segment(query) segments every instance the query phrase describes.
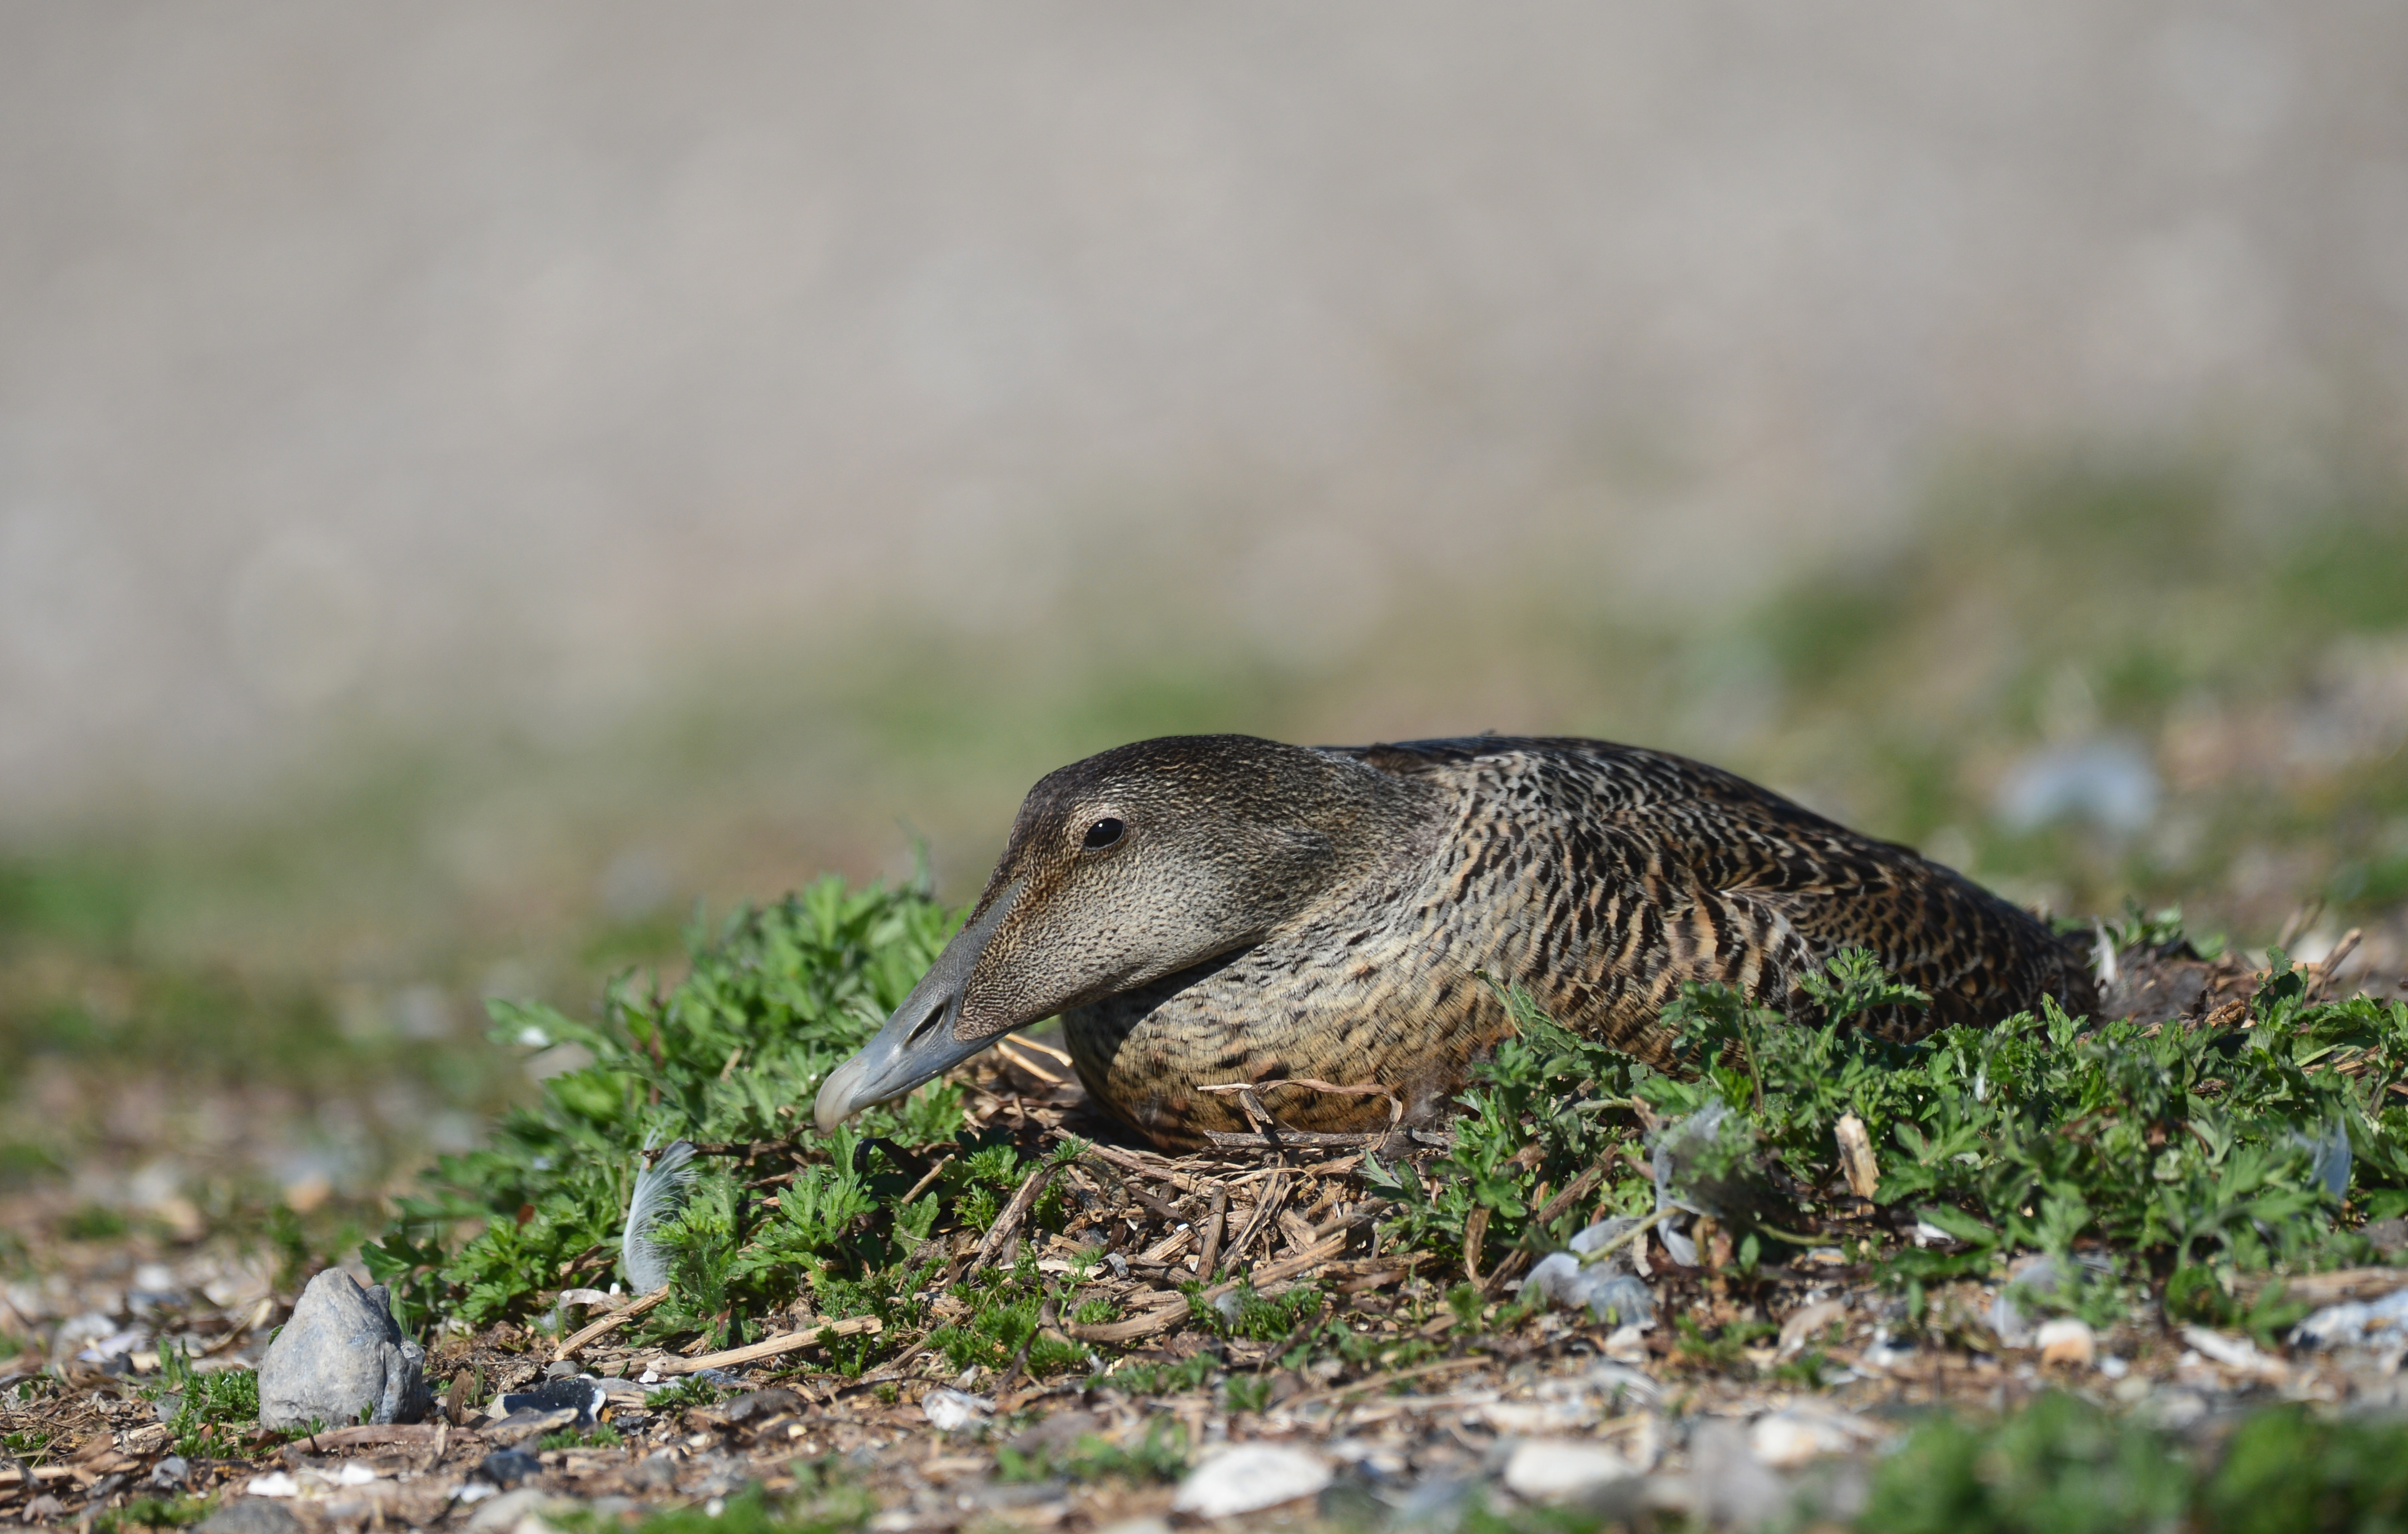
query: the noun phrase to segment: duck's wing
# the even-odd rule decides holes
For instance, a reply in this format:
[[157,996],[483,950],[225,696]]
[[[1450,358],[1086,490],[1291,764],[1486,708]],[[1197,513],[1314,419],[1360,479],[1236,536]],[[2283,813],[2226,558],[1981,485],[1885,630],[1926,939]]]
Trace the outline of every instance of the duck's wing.
[[1931,994],[1933,1006],[1866,1020],[1880,1033],[1914,1034],[1939,1025],[1989,1025],[2050,995],[2073,1011],[2095,1002],[2086,970],[2045,924],[1909,848],[1862,835],[1726,770],[1669,753],[1586,739],[1479,737],[1362,749],[1361,760],[1399,776],[1478,777],[1512,814],[1547,819],[1578,866],[1563,882],[1621,891],[1633,914],[1598,957],[1609,973],[1564,977],[1584,995],[1600,990],[1660,1008],[1684,980],[1724,980],[1804,1016],[1812,1011],[1795,988],[1798,975],[1850,946],[1870,949],[1894,974]]
[[1909,847],[1863,836],[1726,771],[1650,753],[1640,775],[1672,793],[1617,819],[1659,839],[1673,858],[1693,868],[1700,885],[1796,939],[1785,966],[1768,963],[1761,993],[1770,1000],[1784,995],[1793,1011],[1810,1011],[1794,988],[1798,967],[1816,967],[1845,947],[1868,948],[1896,976],[1928,992],[1933,999],[1928,1010],[1896,1010],[1866,1021],[1875,1031],[1907,1037],[1943,1025],[1986,1025],[2016,1011],[2036,1009],[2044,995],[2079,1012],[2096,1004],[2086,970],[2066,942],[2039,919]]

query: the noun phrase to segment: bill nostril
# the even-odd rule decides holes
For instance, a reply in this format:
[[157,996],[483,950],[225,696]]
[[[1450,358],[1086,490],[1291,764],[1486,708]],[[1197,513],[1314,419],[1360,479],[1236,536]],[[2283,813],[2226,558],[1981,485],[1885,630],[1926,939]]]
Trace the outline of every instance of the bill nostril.
[[952,998],[944,997],[938,1000],[919,1023],[914,1025],[906,1040],[906,1047],[916,1046],[928,1037],[950,1011]]

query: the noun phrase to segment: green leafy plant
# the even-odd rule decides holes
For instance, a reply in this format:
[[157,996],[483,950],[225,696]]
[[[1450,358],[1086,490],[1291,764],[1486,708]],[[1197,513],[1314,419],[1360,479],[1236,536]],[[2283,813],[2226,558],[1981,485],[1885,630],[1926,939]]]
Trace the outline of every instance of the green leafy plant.
[[[592,1054],[591,1064],[547,1079],[539,1101],[507,1113],[487,1148],[441,1159],[381,1240],[362,1250],[373,1276],[392,1286],[398,1317],[413,1330],[444,1314],[475,1324],[536,1316],[570,1273],[607,1271],[619,1239],[638,1151],[670,1138],[737,1144],[787,1140],[824,1076],[876,1028],[941,947],[955,917],[916,891],[847,888],[831,878],[784,900],[688,933],[694,964],[684,979],[666,992],[625,975],[609,986],[598,1021],[580,1022],[548,1007],[494,1001],[495,1039],[520,1048],[575,1043]],[[939,1086],[796,1153],[793,1184],[769,1196],[739,1186],[719,1165],[705,1167],[682,1210],[655,1232],[673,1265],[672,1296],[638,1332],[654,1338],[706,1329],[728,1339],[811,1289],[824,1314],[875,1313],[897,1321],[903,1260],[931,1228],[938,1206],[891,1207],[920,1170],[912,1154],[961,1130],[959,1092]],[[942,1207],[992,1191],[999,1146],[966,1144],[931,1195]],[[481,1222],[480,1233],[454,1248],[448,1235],[463,1222]]]
[[1040,1377],[1064,1371],[1082,1363],[1087,1355],[1082,1347],[1040,1334],[1040,1313],[1050,1292],[1038,1274],[1033,1252],[1025,1252],[1011,1269],[993,1268],[980,1273],[957,1295],[970,1306],[966,1319],[942,1326],[928,1333],[927,1345],[942,1353],[955,1370],[974,1366],[1001,1369],[1019,1357],[1029,1375]]
[[91,1526],[101,1534],[115,1534],[127,1529],[182,1528],[203,1521],[211,1512],[211,1501],[204,1497],[185,1495],[167,1498],[137,1497],[118,1508],[103,1511]]
[[[1091,1483],[1111,1477],[1141,1484],[1175,1482],[1188,1469],[1189,1457],[1185,1426],[1173,1416],[1160,1415],[1150,1420],[1140,1440],[1125,1449],[1095,1434],[1082,1434],[1067,1449],[1041,1445],[1025,1452],[1007,1444],[996,1450],[997,1478],[1008,1483],[1035,1483],[1060,1478]],[[1232,1407],[1237,1410],[1260,1410],[1258,1406]],[[1262,1382],[1266,1398],[1269,1384]]]
[[175,1453],[191,1458],[235,1457],[246,1453],[246,1441],[259,1415],[257,1375],[248,1369],[203,1372],[195,1369],[188,1354],[171,1340],[160,1348],[160,1381],[143,1392],[153,1400],[174,1399],[177,1404],[167,1424]]
[[624,1446],[624,1440],[615,1428],[606,1423],[585,1429],[569,1428],[543,1435],[538,1441],[538,1448],[544,1450],[562,1450],[594,1448],[617,1448]]
[[1208,1354],[1198,1354],[1183,1359],[1164,1363],[1124,1363],[1096,1381],[1136,1396],[1181,1394],[1201,1389],[1219,1369],[1218,1361]]
[[2294,1405],[2261,1409],[2241,1422],[2213,1466],[2145,1425],[2118,1419],[2074,1397],[2050,1392],[1993,1425],[1944,1413],[1926,1420],[1877,1463],[1871,1493],[1856,1527],[1870,1534],[2104,1534],[2130,1529],[2184,1527],[2210,1534],[2313,1534],[2322,1530],[2396,1528],[2408,1517],[2408,1427],[2392,1421],[2324,1421]]
[[12,1457],[23,1459],[29,1464],[39,1464],[63,1436],[58,1432],[36,1429],[0,1434],[0,1450]]
[[[1822,1026],[1787,1024],[1723,985],[1686,985],[1664,1014],[1682,1071],[1669,1074],[1567,1034],[1510,986],[1503,993],[1518,1025],[1463,1098],[1453,1146],[1423,1173],[1366,1159],[1369,1181],[1398,1206],[1383,1230],[1395,1240],[1457,1252],[1480,1224],[1491,1249],[1555,1247],[1598,1209],[1637,1213],[1654,1203],[1648,1179],[1605,1180],[1592,1206],[1536,1220],[1540,1197],[1586,1166],[1603,1168],[1636,1138],[1639,1110],[1674,1140],[1675,1195],[1714,1211],[1736,1234],[1735,1265],[1746,1271],[1773,1248],[1810,1242],[1842,1179],[1835,1128],[1854,1114],[1882,1149],[1878,1203],[1948,1238],[1940,1247],[1907,1246],[1885,1258],[1885,1273],[1911,1290],[1950,1275],[1993,1276],[2018,1251],[2054,1258],[2050,1281],[2017,1291],[2021,1302],[2109,1325],[2158,1286],[2176,1313],[2273,1335],[2299,1314],[2269,1285],[2240,1305],[2236,1276],[2367,1260],[2355,1219],[2408,1210],[2408,1115],[2389,1088],[2408,1076],[2408,1003],[2310,1000],[2303,977],[2277,952],[2243,1021],[2230,1027],[2075,1020],[2051,1005],[1987,1029],[1946,1028],[1913,1045],[1889,1043],[1851,1025],[1923,999],[1852,949],[1800,983],[1828,1019]],[[2171,913],[2131,919],[2132,935],[2169,949],[2185,943]]]
[[[856,1534],[878,1510],[875,1495],[820,1462],[798,1461],[786,1468],[796,1483],[792,1490],[775,1497],[753,1485],[720,1501],[673,1507],[652,1512],[635,1526],[635,1534]],[[570,1527],[593,1530],[595,1534],[624,1527],[589,1513],[570,1519]]]
[[99,1241],[114,1240],[124,1235],[131,1226],[122,1212],[98,1204],[85,1204],[73,1211],[61,1224],[61,1233],[66,1240],[83,1241]]
[[711,1381],[689,1374],[651,1391],[646,1398],[650,1410],[665,1412],[716,1404],[724,1394]]
[[1475,1086],[1458,1099],[1465,1112],[1453,1124],[1451,1147],[1424,1171],[1365,1155],[1368,1185],[1397,1207],[1380,1227],[1387,1242],[1460,1260],[1478,1213],[1484,1248],[1492,1256],[1519,1247],[1553,1249],[1587,1222],[1597,1205],[1626,1211],[1645,1208],[1653,1197],[1647,1179],[1625,1176],[1539,1223],[1542,1190],[1557,1193],[1592,1167],[1601,1168],[1640,1133],[1633,1087],[1655,1072],[1628,1056],[1574,1034],[1548,1018],[1519,985],[1497,985],[1517,1026],[1488,1060],[1474,1067]]

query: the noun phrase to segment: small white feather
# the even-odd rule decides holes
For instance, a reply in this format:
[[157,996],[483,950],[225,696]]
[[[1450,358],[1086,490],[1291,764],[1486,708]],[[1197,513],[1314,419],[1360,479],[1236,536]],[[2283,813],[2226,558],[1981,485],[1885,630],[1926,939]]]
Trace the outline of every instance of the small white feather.
[[681,1138],[663,1149],[649,1168],[638,1163],[623,1239],[623,1269],[635,1295],[650,1294],[669,1281],[669,1258],[651,1238],[658,1224],[675,1213],[697,1171],[691,1164],[695,1152],[690,1142]]

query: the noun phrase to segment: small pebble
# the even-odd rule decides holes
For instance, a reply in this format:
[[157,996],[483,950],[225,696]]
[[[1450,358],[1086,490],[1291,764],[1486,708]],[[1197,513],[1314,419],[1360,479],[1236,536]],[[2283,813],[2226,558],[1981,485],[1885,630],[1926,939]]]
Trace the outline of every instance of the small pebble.
[[1849,1311],[1842,1300],[1826,1298],[1802,1307],[1785,1321],[1779,1335],[1777,1353],[1784,1356],[1799,1352],[1809,1343],[1819,1340],[1829,1326],[1843,1322]]
[[2043,1366],[2059,1365],[2080,1368],[2089,1368],[2096,1360],[2096,1339],[2092,1327],[2077,1318],[2060,1317],[2049,1320],[2039,1326],[2033,1336]]
[[1780,1469],[1794,1469],[1820,1457],[1851,1452],[1870,1434],[1856,1423],[1817,1412],[1793,1409],[1762,1416],[1749,1426],[1748,1450],[1759,1463]]
[[508,1487],[538,1473],[541,1468],[538,1456],[521,1449],[511,1448],[487,1454],[480,1462],[477,1474],[496,1486]]
[[[196,1534],[299,1534],[303,1525],[291,1512],[277,1501],[240,1498],[228,1499],[196,1527]],[[58,1515],[61,1509],[54,1498],[45,1498],[37,1500],[28,1511],[30,1521],[40,1522]]]

